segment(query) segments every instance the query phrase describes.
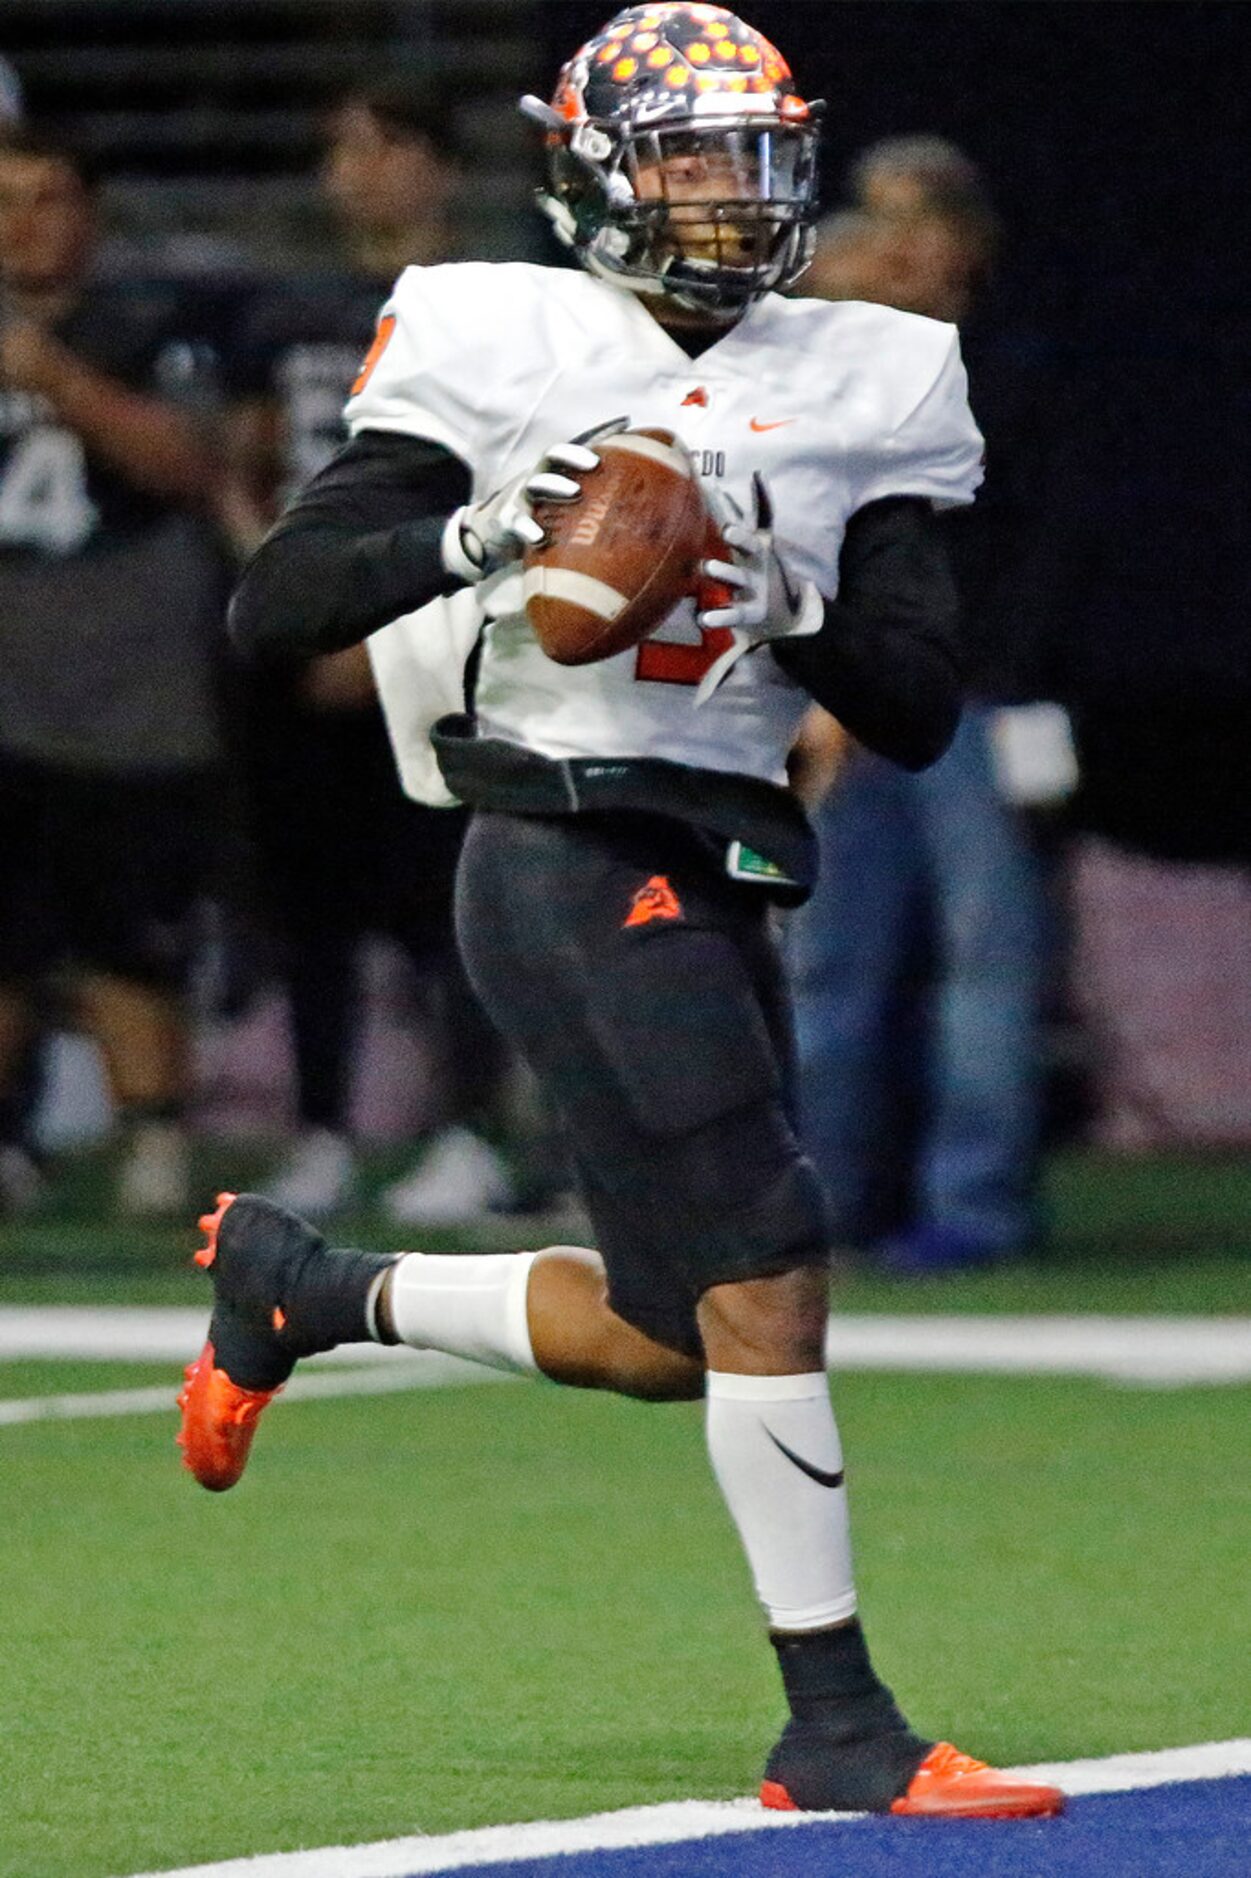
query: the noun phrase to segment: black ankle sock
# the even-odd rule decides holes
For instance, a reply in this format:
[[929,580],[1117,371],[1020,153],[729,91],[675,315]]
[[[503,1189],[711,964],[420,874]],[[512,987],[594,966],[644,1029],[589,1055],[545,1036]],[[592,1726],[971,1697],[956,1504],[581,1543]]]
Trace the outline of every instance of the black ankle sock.
[[371,1341],[367,1305],[374,1280],[394,1262],[397,1255],[330,1249],[321,1233],[301,1219],[259,1196],[244,1193],[226,1210],[219,1229],[217,1270],[214,1277],[217,1294],[211,1333],[218,1365],[243,1389],[271,1389],[284,1382],[298,1359],[345,1344]]
[[874,1672],[858,1618],[846,1625],[811,1633],[772,1633],[792,1717],[770,1760],[766,1777],[781,1781],[800,1807],[882,1810],[903,1793],[932,1744],[911,1731],[889,1690]]
[[295,1366],[296,1356],[282,1348],[277,1339],[270,1335],[258,1333],[255,1325],[242,1321],[227,1309],[218,1308],[214,1313],[210,1327],[210,1341],[214,1352],[213,1361],[238,1387],[254,1392],[274,1390],[285,1383]]
[[843,1625],[814,1632],[771,1632],[792,1714],[797,1720],[817,1722],[838,1738],[853,1738],[864,1733],[906,1729],[906,1724],[888,1688],[878,1678],[871,1662],[859,1618]]
[[368,1297],[377,1275],[395,1262],[395,1254],[374,1254],[351,1249],[320,1249],[304,1260],[287,1287],[284,1306],[289,1326],[282,1339],[298,1356],[329,1349],[341,1344],[372,1341],[367,1314]]
[[376,1274],[394,1262],[392,1256],[331,1250],[322,1246],[299,1267],[285,1290],[282,1307],[284,1323],[259,1335],[256,1322],[227,1309],[215,1313],[213,1331],[215,1361],[239,1386],[251,1390],[273,1389],[285,1382],[298,1359],[346,1343],[371,1341],[366,1316],[367,1297]]

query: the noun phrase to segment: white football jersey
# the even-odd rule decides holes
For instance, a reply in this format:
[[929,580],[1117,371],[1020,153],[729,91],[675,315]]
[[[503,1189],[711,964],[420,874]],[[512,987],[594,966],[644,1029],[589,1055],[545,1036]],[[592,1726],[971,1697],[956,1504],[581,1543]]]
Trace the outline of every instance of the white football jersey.
[[[579,272],[520,264],[468,264],[406,269],[385,309],[372,365],[346,408],[351,432],[396,431],[439,442],[467,463],[477,501],[535,465],[548,447],[614,418],[671,429],[688,446],[700,475],[751,512],[753,472],[761,473],[773,502],[775,544],[788,571],[835,598],[844,528],[854,511],[885,496],[918,496],[943,506],[970,502],[981,478],[982,441],[968,407],[966,380],[954,327],[877,305],[767,296],[700,356],[692,360],[631,293]],[[485,629],[475,702],[479,731],[554,757],[648,757],[783,782],[785,761],[808,697],[763,647],[736,660],[713,690],[699,684],[730,643],[727,632],[701,632],[687,600],[641,646],[593,665],[560,667],[543,654],[522,611],[520,574],[507,572],[473,591]],[[393,731],[402,718],[409,740],[422,713],[397,693],[416,666],[374,651],[380,689]],[[427,608],[378,636],[420,636]]]

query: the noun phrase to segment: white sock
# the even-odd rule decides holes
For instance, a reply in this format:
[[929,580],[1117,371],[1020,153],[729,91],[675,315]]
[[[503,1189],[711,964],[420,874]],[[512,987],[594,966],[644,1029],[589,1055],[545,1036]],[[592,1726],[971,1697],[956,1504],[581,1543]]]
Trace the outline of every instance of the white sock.
[[495,1368],[538,1374],[529,1334],[526,1301],[529,1278],[536,1252],[521,1253],[472,1256],[405,1254],[391,1268],[390,1312],[398,1340],[415,1348],[437,1350]]
[[[751,1565],[757,1593],[774,1629],[789,1631],[820,1629],[850,1617],[856,1609],[842,1453],[824,1372],[789,1376],[752,1376],[709,1371],[706,1380],[706,1432],[713,1468]],[[834,1480],[831,1485],[807,1474],[807,1466]]]

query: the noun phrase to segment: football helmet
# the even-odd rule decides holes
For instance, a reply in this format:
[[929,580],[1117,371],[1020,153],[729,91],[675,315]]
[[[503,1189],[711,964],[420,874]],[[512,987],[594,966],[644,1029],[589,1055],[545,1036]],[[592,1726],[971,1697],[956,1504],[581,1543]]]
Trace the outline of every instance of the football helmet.
[[795,282],[811,260],[816,202],[819,102],[805,102],[797,93],[788,65],[770,42],[727,9],[718,5],[678,3],[628,6],[574,54],[562,69],[551,105],[528,95],[520,108],[547,129],[548,183],[538,200],[558,234],[588,270],[641,294],[660,296],[716,319],[735,320],[754,299]]

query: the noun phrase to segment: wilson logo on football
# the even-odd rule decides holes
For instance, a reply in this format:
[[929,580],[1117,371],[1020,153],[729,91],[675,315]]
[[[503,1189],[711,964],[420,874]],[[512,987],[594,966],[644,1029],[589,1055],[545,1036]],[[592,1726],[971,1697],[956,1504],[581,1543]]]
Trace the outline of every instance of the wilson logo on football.
[[577,522],[570,535],[571,545],[578,548],[588,548],[593,545],[611,506],[612,494],[606,492],[592,500],[584,499],[579,505]]

